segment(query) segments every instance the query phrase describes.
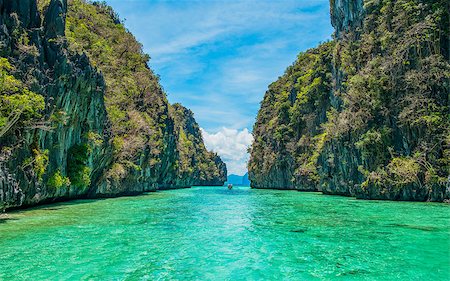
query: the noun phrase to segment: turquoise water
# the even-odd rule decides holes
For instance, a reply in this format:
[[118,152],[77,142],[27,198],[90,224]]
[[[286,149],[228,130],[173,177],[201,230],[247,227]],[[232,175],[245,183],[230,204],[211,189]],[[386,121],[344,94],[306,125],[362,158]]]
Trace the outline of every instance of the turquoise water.
[[101,200],[85,200],[51,205],[13,213],[0,220],[0,280],[449,280],[450,248],[450,207],[446,204],[372,201],[362,201],[349,198],[291,191],[253,190],[241,186],[230,191],[223,187],[196,187],[191,189],[165,191],[140,196]]

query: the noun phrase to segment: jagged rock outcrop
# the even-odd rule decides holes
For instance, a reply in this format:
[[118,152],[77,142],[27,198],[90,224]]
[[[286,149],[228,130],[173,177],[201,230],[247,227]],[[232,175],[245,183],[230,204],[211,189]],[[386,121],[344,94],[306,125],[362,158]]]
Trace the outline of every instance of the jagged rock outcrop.
[[225,165],[217,154],[209,151],[205,147],[199,125],[196,122],[192,111],[177,103],[172,106],[171,116],[173,116],[176,125],[175,127],[178,149],[178,157],[177,165],[178,179],[182,181],[179,185],[185,185],[189,186],[194,185],[204,186],[219,185],[223,185],[226,180],[227,172]]
[[[448,201],[450,197],[449,165],[450,147],[448,113],[450,78],[449,51],[449,13],[446,1],[420,1],[410,0],[388,1],[345,1],[330,1],[331,21],[336,30],[331,60],[323,61],[311,68],[312,63],[319,61],[314,57],[308,58],[307,54],[322,53],[323,45],[300,55],[298,61],[276,82],[271,85],[265,97],[254,128],[255,142],[252,148],[249,169],[253,187],[262,188],[284,183],[283,187],[304,190],[316,190],[326,193],[369,199],[432,201]],[[320,104],[316,101],[313,105],[320,105],[317,110],[311,111],[311,102],[324,97],[327,101]],[[321,66],[326,69],[321,76],[314,70]],[[321,84],[326,86],[317,91],[310,90]],[[302,66],[306,71],[292,72],[292,68],[302,70]],[[301,93],[313,93],[306,96]]]
[[363,0],[354,0],[350,1],[344,0],[330,0],[330,7],[331,21],[332,25],[335,29],[335,33],[338,38],[342,33],[350,30],[354,30],[362,25],[364,14]]
[[[2,16],[10,15],[11,13],[15,13],[21,19],[20,24],[25,28],[36,28],[40,27],[40,19],[37,8],[36,1],[32,0],[0,0],[0,4],[1,12]],[[3,18],[3,22],[8,18]]]
[[330,97],[332,90],[331,74],[332,70],[332,51],[334,46],[334,42],[329,42],[299,55],[297,61],[286,70],[285,74],[269,86],[259,111],[253,133],[255,140],[252,146],[249,164],[249,177],[252,187],[259,188],[294,189],[309,191],[318,191],[319,176],[315,163],[319,155],[316,151],[322,145],[324,133],[321,125],[326,119],[326,113],[330,107]]
[[[88,193],[89,185],[81,187],[72,185],[49,187],[47,182],[58,173],[67,175],[71,165],[68,156],[73,148],[82,145],[89,145],[89,153],[85,154],[84,165],[89,181],[96,182],[111,160],[112,152],[108,145],[109,141],[107,119],[103,99],[104,84],[103,77],[92,67],[85,55],[69,55],[65,49],[64,42],[58,42],[53,39],[64,35],[64,17],[66,4],[62,1],[52,1],[43,26],[40,26],[40,17],[37,11],[36,1],[4,1],[0,6],[1,16],[2,44],[1,56],[8,58],[15,67],[15,76],[26,82],[30,89],[44,96],[46,104],[45,115],[48,123],[34,129],[22,130],[18,128],[1,138],[2,156],[1,195],[0,202],[6,207],[26,206],[58,199],[75,198]],[[37,177],[32,165],[23,165],[28,160],[38,155],[46,158],[43,164],[47,172],[41,178]],[[90,145],[89,134],[98,136],[99,145]],[[29,41],[24,43],[24,35]],[[61,119],[56,121],[57,114]]]
[[[22,126],[12,126],[5,135],[0,135],[0,209],[22,207],[61,200],[88,197],[104,197],[136,194],[161,188],[188,187],[198,182],[187,180],[194,175],[187,173],[180,179],[177,164],[179,160],[178,137],[174,131],[177,125],[169,112],[169,105],[156,77],[141,58],[148,57],[143,54],[136,55],[132,49],[122,53],[129,65],[119,65],[115,72],[121,79],[100,73],[101,65],[88,51],[73,51],[74,37],[66,37],[67,26],[74,27],[73,18],[67,17],[69,8],[73,1],[59,0],[44,1],[38,8],[36,0],[0,0],[0,56],[7,59],[12,67],[2,71],[14,76],[23,88],[41,95],[45,101],[45,108],[41,118]],[[135,85],[144,89],[133,96],[124,96],[125,99],[134,101],[136,106],[116,110],[111,101],[123,99],[110,91],[113,84],[122,83],[126,77],[129,88]],[[120,31],[125,30],[112,11],[108,15]],[[217,156],[213,167],[223,171],[224,165]],[[117,121],[117,115],[126,114],[126,126]],[[206,179],[212,184],[223,184],[214,176]],[[146,77],[136,84],[128,77]],[[140,46],[139,42],[129,42],[128,47]],[[85,2],[79,2],[89,6],[92,11],[96,11],[93,5]],[[131,65],[136,62],[129,58],[139,57],[139,64]],[[120,67],[127,68],[128,78]],[[93,59],[98,67],[93,67]],[[142,137],[137,139],[129,136]],[[202,142],[201,138],[194,141]]]
[[[159,82],[159,78],[148,66],[149,56],[142,51],[142,46],[130,32],[126,30],[111,7],[103,3],[95,2],[91,4],[82,0],[70,0],[67,18],[66,33],[70,51],[86,54],[102,73],[106,82],[105,102],[108,115],[112,122],[112,138],[115,162],[107,172],[105,190],[115,190],[140,185],[144,190],[188,187],[196,183],[197,169],[209,169],[211,163],[207,157],[196,156],[195,166],[183,171],[180,149],[184,146],[177,134],[179,128],[183,126],[177,123],[184,120],[174,116],[173,111]],[[207,171],[205,180],[216,183],[214,174]],[[195,152],[204,153],[200,149]],[[195,141],[201,143],[201,138]]]

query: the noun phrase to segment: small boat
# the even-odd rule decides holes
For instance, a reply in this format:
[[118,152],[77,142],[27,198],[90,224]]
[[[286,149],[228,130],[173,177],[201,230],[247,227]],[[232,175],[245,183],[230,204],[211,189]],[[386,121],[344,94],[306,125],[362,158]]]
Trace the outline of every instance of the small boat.
[[233,185],[232,184],[228,184],[228,188],[230,191],[233,187]]

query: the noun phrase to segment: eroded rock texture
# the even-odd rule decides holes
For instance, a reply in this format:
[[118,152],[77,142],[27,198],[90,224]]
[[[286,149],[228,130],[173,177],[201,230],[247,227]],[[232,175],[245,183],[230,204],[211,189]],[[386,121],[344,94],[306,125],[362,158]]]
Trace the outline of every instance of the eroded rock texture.
[[279,80],[270,85],[262,103],[254,129],[255,142],[252,147],[249,168],[249,175],[254,188],[282,188],[321,191],[325,193],[372,199],[429,201],[448,201],[450,194],[449,171],[450,147],[448,113],[448,99],[450,74],[449,55],[449,14],[447,1],[419,1],[413,0],[385,1],[342,1],[334,0],[330,2],[331,20],[336,31],[334,40],[299,55],[298,59]]
[[[149,141],[153,132],[148,133],[147,142],[137,142],[138,146],[132,155],[119,158],[114,141],[117,134],[112,124],[105,99],[108,86],[102,74],[91,64],[91,58],[84,52],[71,52],[66,37],[66,19],[69,6],[72,2],[64,0],[43,1],[43,9],[39,9],[36,0],[0,0],[0,56],[7,59],[13,68],[10,72],[30,90],[43,96],[45,100],[45,108],[42,118],[25,127],[15,126],[0,138],[0,208],[24,207],[42,203],[85,197],[101,197],[136,194],[161,188],[189,187],[194,184],[222,184],[226,180],[219,177],[193,177],[192,173],[180,174],[178,166],[179,158],[175,121],[169,114],[169,105],[161,88],[148,90],[152,94],[142,93],[142,96],[158,96],[158,101],[142,99],[137,102],[141,107],[162,110],[153,112],[158,118],[148,121],[139,118],[139,122],[153,122],[152,127],[163,128],[156,145]],[[223,171],[224,165],[220,158],[214,158],[214,168]],[[202,144],[201,135],[195,134],[194,141]],[[190,115],[186,126],[195,121]],[[152,155],[157,150],[157,163]],[[122,135],[131,135],[125,131]],[[133,128],[122,128],[127,131]],[[115,19],[115,24],[121,23]]]

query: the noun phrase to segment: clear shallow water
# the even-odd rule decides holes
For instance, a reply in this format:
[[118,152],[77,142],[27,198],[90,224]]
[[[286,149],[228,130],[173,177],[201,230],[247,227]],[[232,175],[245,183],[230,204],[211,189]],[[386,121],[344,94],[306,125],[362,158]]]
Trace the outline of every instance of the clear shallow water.
[[450,280],[450,207],[446,204],[371,201],[290,191],[254,190],[238,187],[230,191],[223,187],[196,187],[191,189],[165,191],[140,196],[101,200],[86,200],[57,204],[9,214],[6,219],[0,219],[0,280],[256,280]]

